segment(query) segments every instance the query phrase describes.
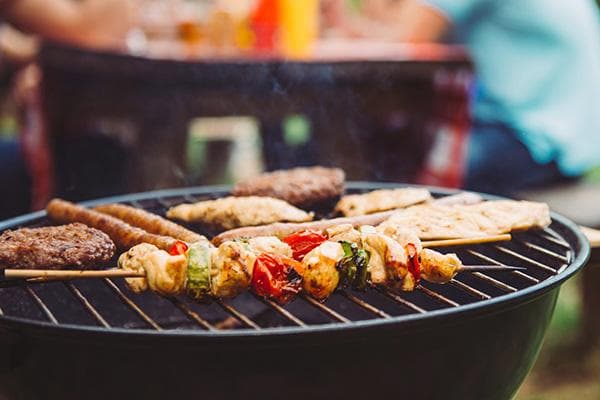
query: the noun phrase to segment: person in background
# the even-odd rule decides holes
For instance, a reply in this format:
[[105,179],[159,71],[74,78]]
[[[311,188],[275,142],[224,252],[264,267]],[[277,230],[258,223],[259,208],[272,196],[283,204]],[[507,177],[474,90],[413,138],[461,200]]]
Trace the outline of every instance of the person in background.
[[[77,46],[101,49],[124,49],[128,32],[136,23],[138,0],[0,0],[0,19],[7,24],[0,31],[0,70],[2,95],[12,95],[14,104],[23,123],[19,128],[22,137],[0,137],[0,187],[6,189],[0,200],[0,219],[23,213],[31,209],[31,168],[38,168],[48,163],[40,163],[39,156],[23,150],[39,145],[40,140],[45,140],[38,129],[40,116],[36,114],[36,107],[39,112],[39,102],[36,92],[40,77],[32,63],[37,49],[37,38],[71,43]],[[28,32],[32,37],[23,36],[19,31]],[[23,146],[25,141],[31,146]],[[50,171],[37,171],[46,174]],[[34,205],[35,209],[41,205]]]
[[580,176],[600,162],[600,25],[597,5],[591,0],[460,0],[384,0],[362,1],[362,5],[386,10],[377,28],[373,29],[373,12],[369,23],[354,16],[349,19],[340,6],[341,0],[326,1],[327,18],[335,20],[339,27],[354,36],[377,36],[382,39],[416,43],[449,40],[467,45],[475,64],[477,78],[473,108],[473,124],[468,146],[464,184],[465,189],[509,195],[528,188],[543,186]]

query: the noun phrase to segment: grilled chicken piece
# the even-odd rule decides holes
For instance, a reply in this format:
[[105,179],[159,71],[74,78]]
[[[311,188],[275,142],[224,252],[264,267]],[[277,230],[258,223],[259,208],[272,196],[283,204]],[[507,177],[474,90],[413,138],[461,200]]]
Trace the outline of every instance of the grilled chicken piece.
[[379,226],[384,228],[388,225],[410,226],[415,229],[418,237],[422,240],[461,238],[483,236],[507,233],[512,231],[546,227],[552,222],[547,204],[525,201],[499,200],[470,205],[442,205],[434,203],[414,206],[398,211]]
[[372,283],[385,285],[389,287],[398,287],[404,290],[412,290],[416,284],[413,275],[408,273],[409,258],[405,247],[393,239],[378,232],[368,233],[363,234],[362,241],[364,249],[368,251],[370,255],[368,267]]
[[414,188],[402,188],[387,190],[385,189],[372,191],[364,194],[347,195],[341,198],[334,209],[346,216],[354,216],[367,214],[394,209],[403,208],[430,200],[432,199],[430,192],[426,189]]
[[382,234],[391,238],[403,246],[410,244],[414,245],[419,254],[422,250],[422,244],[415,230],[406,228],[406,227],[396,224],[389,224],[385,225],[381,225],[376,228],[376,231]]
[[361,244],[361,233],[357,230],[350,224],[343,224],[332,227],[325,230],[325,233],[329,240],[334,242],[345,241],[350,243]]
[[334,292],[338,285],[339,281],[339,273],[337,269],[337,264],[344,256],[344,252],[342,246],[338,243],[330,241],[326,241],[309,252],[304,258],[302,262],[304,271],[302,272],[303,280],[303,289],[311,296],[319,300],[324,300]]
[[256,252],[246,243],[239,241],[227,241],[220,245],[212,255],[211,270],[211,277],[212,293],[215,297],[222,298],[234,297],[248,289],[251,281],[254,266],[257,256]]
[[260,225],[283,221],[300,222],[311,221],[314,216],[291,205],[282,200],[266,197],[248,196],[250,197],[228,197],[191,204],[182,204],[169,209],[167,213],[167,217],[190,222],[199,222],[218,226],[224,229],[230,229],[238,227]]
[[177,255],[172,255],[150,244],[143,243],[134,247],[120,256],[118,264],[120,268],[139,272],[143,271],[147,274],[145,278],[129,278],[126,281],[131,290],[137,293],[144,291],[148,288],[157,293],[167,296],[172,296],[180,293],[185,287],[187,271],[187,258],[185,254]]
[[442,254],[429,249],[423,249],[420,255],[422,277],[429,282],[438,283],[448,283],[457,273],[462,264],[459,258],[454,253],[446,254]]
[[[149,253],[160,250],[156,246],[147,243],[143,243],[129,249],[128,251],[121,254],[118,260],[118,267],[122,269],[129,270],[134,272],[145,273],[145,270],[142,264],[142,259]],[[148,289],[148,283],[146,278],[125,278],[126,283],[130,289],[135,293],[141,293]]]
[[292,257],[292,250],[290,246],[278,238],[274,236],[266,236],[262,237],[258,237],[249,239],[248,243],[253,250],[258,254],[263,253],[267,253],[275,255],[282,256],[290,258]]

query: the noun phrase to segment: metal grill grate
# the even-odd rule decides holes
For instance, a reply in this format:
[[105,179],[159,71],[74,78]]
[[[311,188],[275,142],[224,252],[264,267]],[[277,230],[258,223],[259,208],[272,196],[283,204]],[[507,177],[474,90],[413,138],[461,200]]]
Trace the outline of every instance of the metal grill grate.
[[[578,252],[573,238],[565,238],[572,229],[555,219],[550,227],[544,231],[515,233],[511,242],[500,244],[486,244],[466,247],[444,248],[444,252],[455,251],[466,264],[507,264],[528,267],[523,271],[479,273],[462,273],[445,286],[424,282],[415,292],[407,293],[374,286],[365,292],[338,291],[323,304],[303,294],[290,303],[283,306],[246,292],[234,299],[202,303],[194,302],[184,296],[165,298],[151,293],[131,294],[120,279],[87,280],[43,283],[0,289],[0,319],[8,317],[23,322],[44,322],[57,325],[84,326],[110,330],[118,329],[167,331],[174,330],[213,331],[236,330],[257,330],[276,327],[295,327],[302,330],[325,324],[351,324],[355,321],[374,320],[406,319],[415,315],[425,316],[435,311],[453,308],[459,310],[471,304],[490,302],[494,299],[530,288],[565,272]],[[161,214],[172,205],[222,196],[228,192],[221,187],[157,192],[109,199],[101,202],[118,201]],[[0,229],[43,225],[48,223],[42,212],[0,224]],[[383,187],[376,184],[354,184],[348,190],[354,192]]]

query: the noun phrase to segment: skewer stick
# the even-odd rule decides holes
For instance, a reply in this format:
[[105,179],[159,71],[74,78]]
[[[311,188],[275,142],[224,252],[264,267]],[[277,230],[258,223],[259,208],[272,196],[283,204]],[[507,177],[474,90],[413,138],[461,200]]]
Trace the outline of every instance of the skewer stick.
[[4,278],[9,279],[25,279],[30,278],[55,280],[56,279],[71,279],[94,278],[133,277],[145,277],[146,273],[119,269],[95,270],[61,270],[9,269],[4,269]]
[[458,270],[458,272],[482,272],[503,271],[511,271],[526,270],[525,267],[512,266],[504,265],[468,265],[466,266],[461,266]]
[[450,246],[467,245],[489,243],[493,242],[510,241],[512,237],[510,234],[502,234],[500,235],[496,235],[476,237],[468,238],[450,239],[440,240],[422,241],[422,247],[443,247]]
[[[27,279],[28,282],[39,282],[59,280],[81,279],[112,278],[118,277],[123,278],[142,278],[146,276],[146,273],[119,269],[93,270],[37,270],[15,269],[6,269],[4,272],[4,279]],[[458,272],[479,272],[524,270],[525,268],[521,267],[504,265],[468,265],[459,267]]]

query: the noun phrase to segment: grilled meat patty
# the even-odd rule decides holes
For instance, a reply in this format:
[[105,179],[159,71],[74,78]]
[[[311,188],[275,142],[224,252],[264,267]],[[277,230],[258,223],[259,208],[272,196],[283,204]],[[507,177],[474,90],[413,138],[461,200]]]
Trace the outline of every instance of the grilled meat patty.
[[116,249],[114,244],[108,236],[103,232],[80,223],[74,223],[66,225],[36,228],[24,228],[12,231],[6,231],[0,235],[0,268],[39,269],[52,269],[97,267],[108,262],[113,256]]
[[336,168],[318,167],[302,167],[266,173],[237,183],[232,190],[233,196],[267,196],[281,199],[293,205],[303,208],[307,208],[339,197],[344,190],[345,182],[345,175],[342,169]]

